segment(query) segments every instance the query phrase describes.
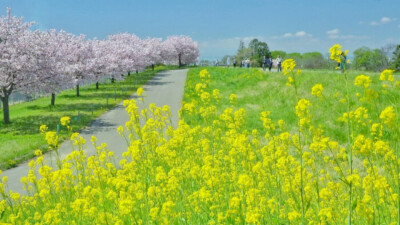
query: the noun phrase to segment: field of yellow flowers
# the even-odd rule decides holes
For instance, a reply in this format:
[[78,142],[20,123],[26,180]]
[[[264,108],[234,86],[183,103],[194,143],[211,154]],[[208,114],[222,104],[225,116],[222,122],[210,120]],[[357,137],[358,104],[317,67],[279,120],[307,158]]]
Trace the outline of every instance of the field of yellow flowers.
[[[31,170],[22,180],[29,194],[25,196],[7,190],[7,177],[0,183],[0,221],[12,224],[365,224],[400,224],[400,173],[398,105],[399,83],[393,71],[387,70],[376,76],[358,74],[330,72],[332,76],[297,70],[294,60],[284,60],[282,73],[264,73],[257,70],[237,70],[226,68],[192,69],[188,78],[179,126],[175,130],[171,125],[169,107],[151,104],[149,109],[138,110],[139,101],[127,100],[123,103],[130,116],[125,127],[117,129],[130,145],[118,163],[105,144],[99,144],[94,136],[90,141],[97,149],[97,155],[87,157],[84,150],[86,142],[78,133],[71,133],[71,140],[78,149],[63,160],[59,160],[55,169],[47,166],[39,149],[36,153],[38,157],[30,163]],[[56,152],[59,144],[56,133],[42,126],[41,130],[51,149]],[[69,129],[69,117],[63,117],[60,122]],[[339,51],[331,51],[333,60],[337,60]],[[142,89],[138,89],[138,95],[145,94]],[[140,126],[140,120],[146,120],[145,125]]]

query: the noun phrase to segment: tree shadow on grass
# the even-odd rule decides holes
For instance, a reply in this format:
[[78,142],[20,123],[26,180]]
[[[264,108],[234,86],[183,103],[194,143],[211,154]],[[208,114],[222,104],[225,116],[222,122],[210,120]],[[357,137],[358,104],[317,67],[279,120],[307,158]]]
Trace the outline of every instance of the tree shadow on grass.
[[77,97],[75,91],[67,94],[65,93],[61,95],[56,97],[56,106],[57,104],[57,99],[70,99],[71,101],[78,100],[82,101],[86,100],[99,99],[104,99],[105,102],[107,98],[121,99],[125,99],[131,96],[136,91],[139,86],[146,85],[161,85],[172,82],[159,82],[163,76],[169,75],[165,72],[162,72],[155,76],[151,75],[142,77],[136,81],[134,77],[130,77],[126,82],[117,84],[118,83],[112,84],[108,83],[104,84],[100,84],[100,89],[96,89],[92,86],[88,88],[83,86],[80,91],[80,95],[81,96]]
[[81,112],[90,112],[95,111],[101,108],[105,109],[109,109],[113,107],[109,103],[108,106],[105,100],[104,103],[73,103],[73,102],[69,104],[56,104],[55,106],[45,105],[36,105],[28,106],[27,109],[32,110],[40,110],[42,111],[51,113],[52,112],[64,112],[68,113],[80,111]]
[[[119,91],[111,92],[111,91],[106,93],[102,92],[103,93],[82,93],[78,98],[76,95],[72,94],[66,94],[59,96],[58,95],[58,99],[68,99],[72,101],[70,102],[77,101],[81,101],[97,99],[100,100],[104,99],[105,102],[107,98],[122,98],[126,96],[130,96],[126,93],[128,93],[128,91],[124,91],[118,90]],[[57,97],[56,99],[56,106],[57,104]]]
[[[60,119],[63,116],[51,115],[38,115],[36,116],[28,116],[16,118],[15,119],[11,118],[11,124],[5,124],[2,122],[0,122],[0,135],[3,134],[22,135],[37,134],[41,131],[39,129],[41,125],[47,125],[50,131],[57,131],[57,125],[59,125],[59,130],[61,134],[67,134],[67,129],[60,125]],[[84,126],[89,124],[96,117],[90,112],[86,111],[81,111],[78,113],[66,112],[64,116],[68,116],[72,119],[70,124],[72,127],[73,131],[77,131]]]
[[0,124],[0,134],[10,133],[14,135],[18,135],[37,134],[40,132],[39,127],[44,124],[46,124],[49,128],[49,130],[54,130],[58,127],[56,127],[59,122],[60,118],[58,116],[48,115],[43,115],[39,116],[30,116],[15,118],[16,119],[11,118],[11,123],[9,124],[4,124],[2,121]]

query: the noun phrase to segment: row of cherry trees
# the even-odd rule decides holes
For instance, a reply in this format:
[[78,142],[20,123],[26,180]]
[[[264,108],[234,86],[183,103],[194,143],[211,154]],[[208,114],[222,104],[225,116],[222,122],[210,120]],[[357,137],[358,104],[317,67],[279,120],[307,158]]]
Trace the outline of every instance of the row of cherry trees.
[[133,34],[125,33],[111,35],[103,40],[94,39],[90,40],[86,39],[84,35],[76,36],[63,31],[49,30],[45,31],[31,30],[32,22],[24,22],[22,18],[11,16],[9,8],[6,16],[0,18],[0,98],[3,104],[4,123],[10,123],[8,99],[12,92],[16,90],[28,93],[45,93],[52,94],[51,104],[54,104],[55,92],[76,86],[79,97],[79,85],[88,82],[98,82],[107,77],[118,79],[124,74],[142,69],[148,66],[160,63],[167,64],[187,64],[197,62],[199,55],[197,43],[187,36],[172,36],[163,41],[159,38],[153,38],[141,39]]

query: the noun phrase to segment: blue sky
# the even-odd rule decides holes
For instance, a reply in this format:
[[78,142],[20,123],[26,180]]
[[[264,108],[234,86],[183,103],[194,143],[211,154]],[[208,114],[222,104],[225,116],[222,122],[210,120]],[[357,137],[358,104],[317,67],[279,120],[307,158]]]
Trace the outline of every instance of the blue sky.
[[5,15],[7,6],[11,6],[13,15],[24,17],[26,21],[36,21],[34,28],[43,29],[62,29],[73,34],[84,34],[91,38],[96,37],[103,40],[107,35],[123,32],[133,33],[143,38],[150,37],[158,37],[165,38],[171,35],[181,34],[190,36],[199,43],[201,59],[216,59],[228,54],[236,54],[240,39],[248,43],[253,37],[266,42],[271,50],[282,50],[288,52],[302,52],[318,51],[325,54],[332,45],[338,43],[350,50],[350,54],[356,49],[363,46],[374,48],[380,48],[389,44],[400,44],[400,0],[276,0],[249,0],[243,1],[229,0],[146,0],[60,0],[0,0],[0,14]]

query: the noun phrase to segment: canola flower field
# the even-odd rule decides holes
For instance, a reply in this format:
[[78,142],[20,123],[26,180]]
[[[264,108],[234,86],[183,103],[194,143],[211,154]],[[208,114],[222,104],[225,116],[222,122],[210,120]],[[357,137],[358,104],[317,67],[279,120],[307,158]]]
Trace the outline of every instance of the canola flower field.
[[[400,178],[398,101],[399,97],[399,79],[392,70],[386,70],[379,74],[359,74],[347,71],[343,75],[336,72],[302,71],[298,70],[294,61],[289,59],[283,62],[283,73],[264,73],[260,71],[228,68],[203,68],[191,69],[189,73],[178,128],[174,129],[171,124],[169,107],[151,104],[148,110],[137,111],[141,100],[125,100],[124,105],[131,118],[125,126],[117,129],[130,145],[121,160],[117,162],[112,152],[93,136],[90,142],[97,147],[98,155],[87,157],[84,150],[86,142],[78,133],[70,133],[76,150],[64,160],[58,160],[57,168],[51,168],[44,163],[41,150],[36,151],[37,158],[30,163],[31,169],[22,180],[29,194],[25,197],[7,190],[7,178],[3,178],[0,188],[0,218],[2,222],[12,224],[400,224]],[[40,129],[50,148],[56,152],[59,144],[57,134],[43,125]],[[62,117],[60,123],[70,130],[70,117]],[[339,50],[331,49],[332,59],[338,60]],[[140,88],[137,95],[142,96],[146,93]],[[146,120],[145,125],[141,126],[139,120]]]

